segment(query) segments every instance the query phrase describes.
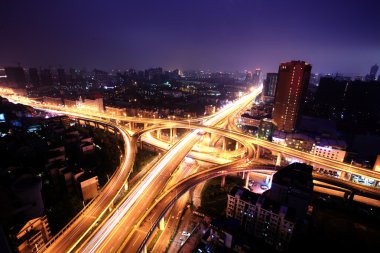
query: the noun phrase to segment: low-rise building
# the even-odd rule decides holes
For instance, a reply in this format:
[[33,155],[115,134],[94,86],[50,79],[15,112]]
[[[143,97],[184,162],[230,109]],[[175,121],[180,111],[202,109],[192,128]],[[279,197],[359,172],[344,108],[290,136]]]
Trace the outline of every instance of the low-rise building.
[[216,111],[216,107],[213,105],[206,105],[205,108],[205,115],[211,115],[215,113]]
[[63,103],[62,98],[51,97],[45,96],[43,98],[43,103],[47,105],[58,106],[63,106]]
[[299,133],[285,133],[281,131],[275,131],[272,138],[272,142],[295,149],[305,152],[308,152],[315,155],[328,158],[334,160],[343,162],[346,155],[346,151],[347,145],[344,141],[333,138],[329,138],[311,137],[305,134]]
[[98,195],[99,191],[99,185],[98,178],[99,177],[95,176],[88,179],[84,180],[80,183],[81,190],[82,192],[83,200],[86,201],[90,200]]
[[321,138],[322,139],[317,138],[316,144],[314,145],[312,150],[312,154],[319,156],[324,157],[342,162],[343,162],[346,155],[346,153],[345,148],[346,150],[347,145],[344,141],[331,139]]
[[79,104],[79,107],[80,109],[89,111],[103,113],[104,111],[103,98],[99,97],[101,98],[89,99],[85,98],[83,102]]
[[17,240],[20,242],[17,248],[18,252],[23,253],[36,252],[44,246],[49,240],[52,237],[48,221],[46,216],[41,217],[29,220],[19,232],[16,236]]
[[275,125],[271,119],[270,119],[265,118],[261,120],[260,123],[258,131],[258,137],[265,140],[272,141],[272,137],[275,130]]
[[127,112],[126,108],[117,107],[105,106],[105,110],[107,114],[111,115],[120,116],[127,116]]

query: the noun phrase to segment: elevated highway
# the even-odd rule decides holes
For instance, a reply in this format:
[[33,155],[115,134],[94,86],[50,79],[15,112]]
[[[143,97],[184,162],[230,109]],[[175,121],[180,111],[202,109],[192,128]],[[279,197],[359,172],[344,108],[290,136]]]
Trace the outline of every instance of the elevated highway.
[[[75,251],[82,252],[100,252],[125,249],[124,244],[146,240],[144,236],[139,237],[135,240],[124,240],[127,236],[132,237],[136,233],[138,225],[145,224],[143,217],[149,217],[146,213],[156,203],[155,199],[165,186],[175,168],[205,133],[217,134],[237,141],[246,149],[245,156],[250,157],[259,154],[258,149],[264,148],[285,156],[295,157],[312,165],[338,170],[342,172],[340,179],[326,178],[334,184],[341,185],[356,184],[343,180],[352,174],[364,176],[380,181],[380,173],[314,155],[296,150],[256,138],[250,135],[238,132],[232,116],[250,103],[258,93],[252,94],[250,96],[235,103],[235,107],[228,108],[214,115],[203,119],[175,121],[171,120],[135,118],[98,114],[53,107],[46,105],[37,105],[27,99],[19,98],[15,101],[43,110],[49,110],[77,117],[85,118],[115,127],[121,132],[125,145],[125,152],[121,165],[99,196],[92,201],[85,209],[43,248],[38,251],[65,252]],[[133,163],[136,139],[143,134],[160,129],[181,127],[194,130],[177,143],[171,146],[168,152],[130,192],[121,204],[108,216],[108,211],[114,204],[114,200],[124,190],[131,167]],[[376,196],[380,190],[358,185],[363,188],[355,191],[361,193],[370,193]],[[132,123],[141,124],[144,129],[140,131],[138,126],[133,127]],[[148,232],[157,224],[151,221]],[[210,174],[217,176],[225,172],[216,172]],[[190,181],[184,184],[191,188]],[[95,228],[101,218],[103,222]],[[236,165],[239,170],[245,166]],[[199,180],[207,178],[200,176]],[[133,134],[133,138],[127,134]],[[166,202],[169,206],[172,202]],[[221,129],[225,127],[229,130]]]

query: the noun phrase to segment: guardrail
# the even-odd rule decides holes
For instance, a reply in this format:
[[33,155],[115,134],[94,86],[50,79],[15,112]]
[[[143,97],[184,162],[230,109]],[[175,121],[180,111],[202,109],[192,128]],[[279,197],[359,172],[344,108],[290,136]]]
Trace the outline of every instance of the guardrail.
[[[92,205],[95,201],[99,199],[101,196],[102,191],[105,189],[112,180],[111,179],[117,174],[119,167],[111,176],[110,178],[104,186],[100,189],[100,193],[98,195],[85,205],[85,206],[77,215],[72,218],[68,224],[67,224],[44,245],[40,248],[39,248],[37,252],[42,252],[48,248],[50,246],[63,234],[84,214]],[[116,128],[119,132],[121,131],[119,127],[112,125],[107,122],[107,123],[99,121],[91,120],[89,120],[99,123],[103,125],[108,125]],[[126,151],[127,153],[128,151],[124,140],[124,154],[123,158],[125,159],[126,155]],[[129,173],[127,177],[128,178],[130,173]],[[88,120],[90,119],[85,119]],[[122,161],[121,164],[123,163]]]

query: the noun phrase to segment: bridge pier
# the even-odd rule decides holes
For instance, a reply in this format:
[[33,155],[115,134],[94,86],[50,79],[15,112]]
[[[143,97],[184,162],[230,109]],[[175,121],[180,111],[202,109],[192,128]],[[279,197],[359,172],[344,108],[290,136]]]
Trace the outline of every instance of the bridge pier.
[[159,223],[159,228],[161,231],[165,229],[165,221],[163,216]]
[[349,202],[352,202],[354,198],[355,193],[354,192],[354,191],[350,192],[345,192],[344,195],[344,199]]
[[144,128],[145,130],[148,126],[148,123],[144,123]]
[[170,128],[170,142],[172,143],[174,140],[174,136],[175,138],[177,131],[176,133],[176,128]]
[[249,172],[246,172],[245,182],[245,186],[244,187],[248,189],[249,181]]
[[109,212],[113,212],[112,211],[114,207],[113,201],[109,206],[108,209]]
[[281,153],[278,153],[277,155],[276,164],[274,165],[278,166],[281,166]]
[[159,139],[161,138],[161,129],[158,129],[156,132],[156,138]]
[[191,205],[193,203],[194,193],[194,191],[195,187],[194,187],[190,189],[189,192],[189,198]]
[[226,176],[222,176],[221,179],[221,187],[224,187],[225,185]]
[[205,138],[205,145],[209,147],[211,146],[211,138],[212,138],[210,133],[206,133]]
[[216,143],[217,143],[218,139],[216,136],[216,134],[210,134],[210,142],[209,146],[211,147],[215,147]]
[[271,186],[272,180],[272,176],[271,175],[267,175],[266,178],[265,183],[268,187],[269,189]]
[[223,135],[223,137],[221,137],[222,141],[222,150],[225,151],[227,147],[226,146],[226,139]]
[[148,252],[147,247],[145,244],[141,253],[147,253]]
[[255,155],[255,159],[260,159],[260,154],[261,150],[260,146],[257,146]]
[[240,143],[237,141],[236,140],[235,150],[237,151],[240,147]]
[[352,175],[353,174],[343,171],[342,170],[340,178],[347,180],[349,180],[350,182]]

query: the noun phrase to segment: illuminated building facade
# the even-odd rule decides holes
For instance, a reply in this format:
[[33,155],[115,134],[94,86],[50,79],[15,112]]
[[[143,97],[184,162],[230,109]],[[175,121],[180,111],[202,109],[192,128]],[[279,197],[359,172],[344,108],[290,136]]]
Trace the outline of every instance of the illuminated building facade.
[[291,132],[295,130],[297,122],[300,112],[300,108],[305,98],[310,76],[311,69],[311,65],[303,61],[293,61],[280,64],[274,104],[273,115],[273,119],[277,126],[277,129],[287,132]]

